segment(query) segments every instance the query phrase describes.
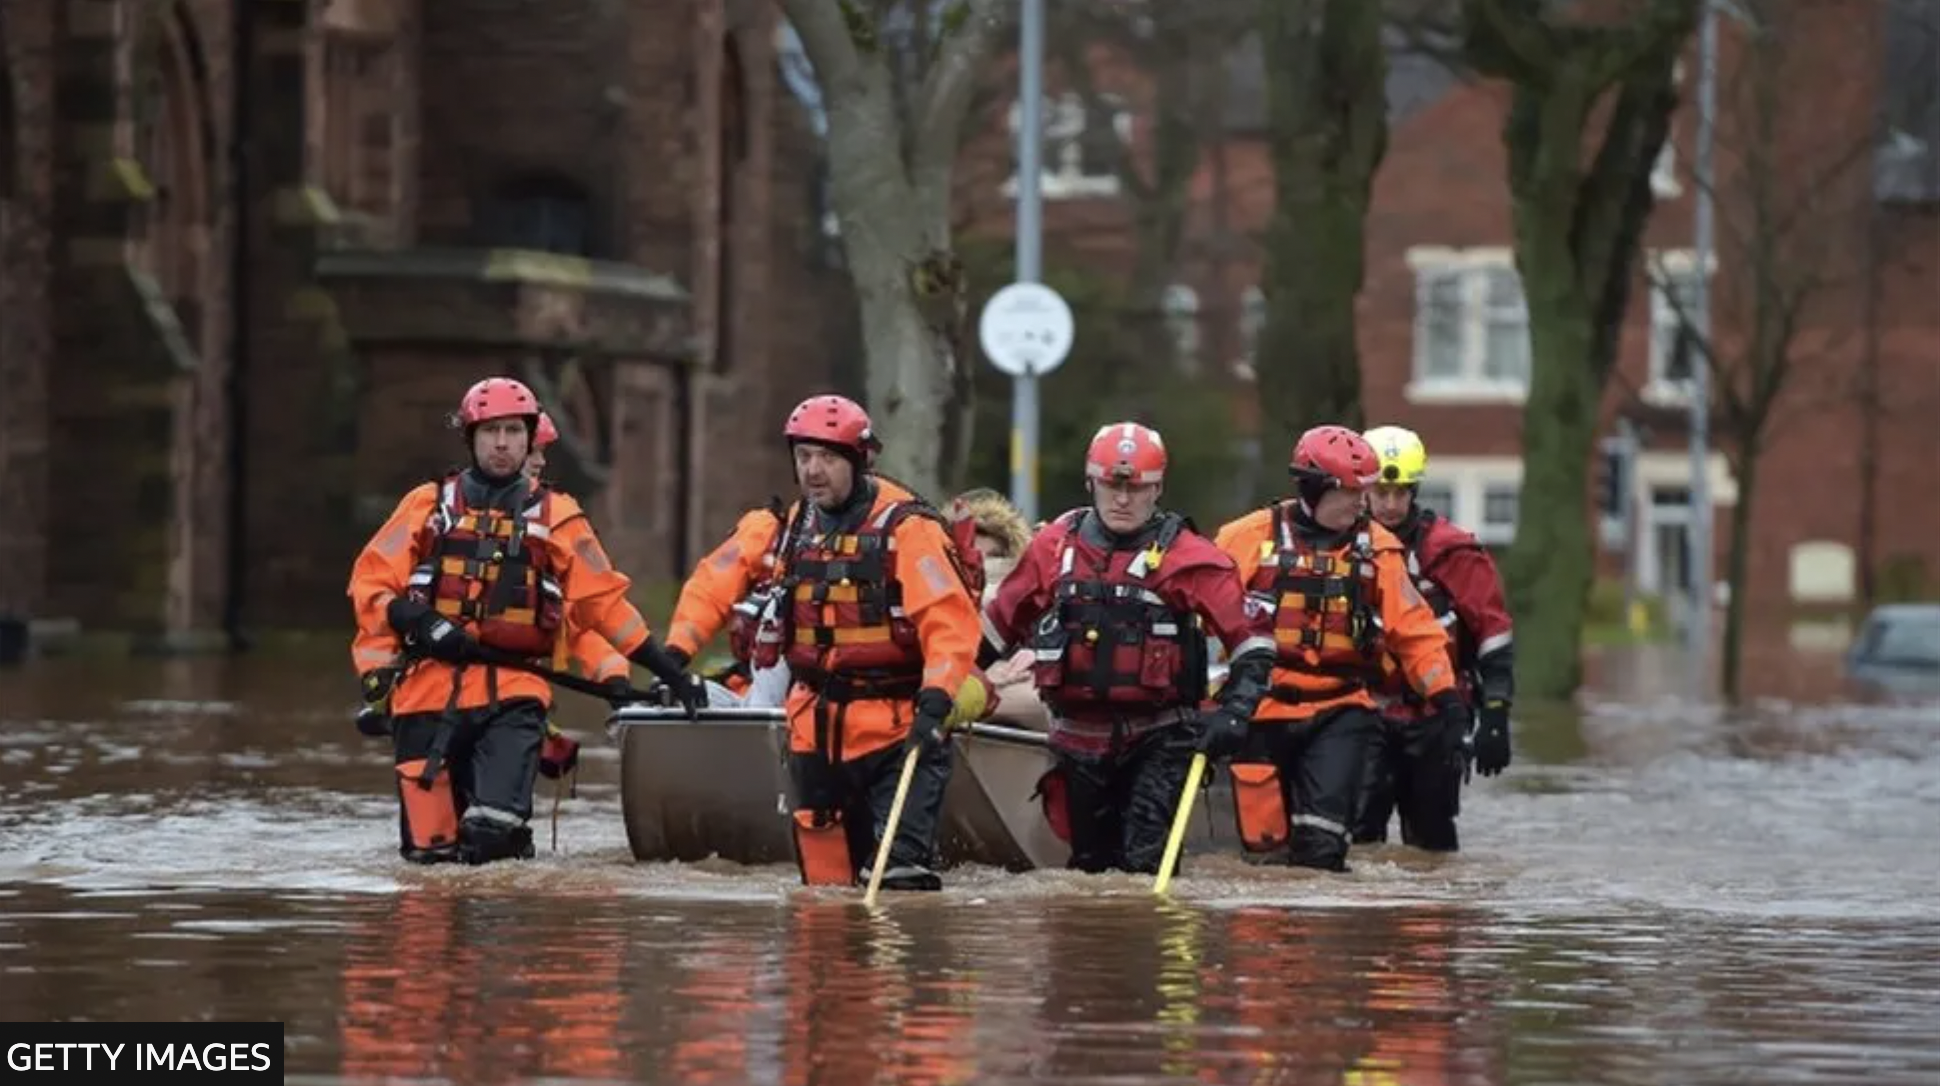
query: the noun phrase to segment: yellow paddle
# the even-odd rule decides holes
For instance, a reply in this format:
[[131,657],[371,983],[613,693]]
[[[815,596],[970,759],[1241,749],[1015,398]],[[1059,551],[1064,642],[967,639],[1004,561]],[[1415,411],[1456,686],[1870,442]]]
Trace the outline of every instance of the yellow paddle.
[[1164,895],[1169,887],[1190,821],[1193,800],[1200,788],[1209,759],[1203,751],[1194,754],[1177,808],[1154,887],[1154,894]]
[[865,895],[864,903],[866,907],[874,907],[885,872],[892,845],[919,760],[920,748],[912,747],[906,756],[898,786],[884,827]]

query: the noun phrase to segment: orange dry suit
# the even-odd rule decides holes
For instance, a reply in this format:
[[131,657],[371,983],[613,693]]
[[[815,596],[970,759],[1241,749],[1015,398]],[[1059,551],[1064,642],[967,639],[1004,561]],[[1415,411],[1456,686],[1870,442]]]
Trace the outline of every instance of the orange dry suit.
[[[404,657],[400,635],[388,624],[387,608],[402,595],[429,606],[487,648],[540,665],[550,664],[567,627],[598,634],[613,647],[630,652],[646,643],[650,631],[626,597],[631,581],[614,569],[575,499],[540,485],[519,494],[515,508],[472,507],[470,473],[460,472],[409,491],[359,554],[348,587],[358,627],[351,651],[359,673],[407,665],[390,693],[398,762],[403,850],[408,859],[435,858],[442,850],[461,846],[477,858],[518,852],[531,809],[531,772],[516,741],[471,747],[472,769],[466,795],[453,792],[452,775],[440,772],[448,743],[463,743],[457,736],[500,718],[538,745],[552,691],[546,678],[515,668]],[[459,813],[471,829],[460,833]]]
[[1215,543],[1235,561],[1241,578],[1256,603],[1272,609],[1277,658],[1270,691],[1255,716],[1256,722],[1307,720],[1341,706],[1374,707],[1373,689],[1381,683],[1384,653],[1391,653],[1411,684],[1425,699],[1455,687],[1446,634],[1408,575],[1405,549],[1389,530],[1365,519],[1346,543],[1326,552],[1318,550],[1293,529],[1291,503],[1281,502],[1222,526]]
[[[878,476],[860,476],[850,500],[836,512],[794,504],[781,518],[744,519],[732,538],[703,561],[684,591],[676,615],[676,647],[698,646],[718,632],[730,609],[756,585],[772,589],[762,608],[749,663],[757,670],[787,663],[793,681],[785,705],[798,809],[794,812],[798,857],[805,883],[848,884],[874,845],[873,778],[900,768],[884,761],[908,738],[920,700],[943,702],[950,715],[981,718],[994,706],[995,696],[975,663],[981,639],[977,604],[967,590],[950,536],[939,514],[906,489]],[[936,822],[949,769],[947,750],[928,754],[913,781],[895,841],[889,883],[898,869],[927,869],[934,851]]]
[[1280,502],[1225,525],[1217,535],[1217,545],[1232,557],[1255,605],[1271,613],[1276,658],[1267,695],[1258,703],[1248,755],[1230,766],[1242,841],[1250,853],[1285,853],[1295,865],[1344,871],[1351,822],[1357,814],[1368,741],[1379,724],[1372,689],[1381,682],[1383,654],[1391,653],[1422,697],[1432,698],[1455,689],[1445,633],[1408,576],[1403,546],[1389,531],[1365,516],[1344,533],[1305,531],[1295,524],[1294,502]]

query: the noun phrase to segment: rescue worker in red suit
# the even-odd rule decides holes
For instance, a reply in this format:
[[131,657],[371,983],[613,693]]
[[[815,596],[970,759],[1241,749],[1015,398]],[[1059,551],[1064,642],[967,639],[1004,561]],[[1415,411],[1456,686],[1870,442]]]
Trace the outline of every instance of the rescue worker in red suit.
[[784,710],[789,726],[789,763],[797,800],[794,833],[803,879],[809,885],[851,885],[868,874],[909,750],[921,752],[881,884],[888,890],[938,890],[942,883],[933,869],[943,796],[954,765],[947,729],[988,715],[997,700],[977,665],[979,615],[947,520],[921,498],[871,469],[881,448],[865,410],[845,397],[820,394],[795,407],[784,427],[802,497],[779,516],[744,517],[729,540],[701,561],[677,603],[672,648],[682,666],[728,622],[740,603],[757,607],[749,663],[758,672],[785,662],[792,678]]
[[[1486,777],[1501,773],[1510,763],[1509,709],[1513,694],[1513,628],[1494,561],[1472,534],[1418,503],[1417,494],[1429,462],[1425,446],[1415,432],[1391,426],[1369,430],[1364,436],[1377,454],[1381,477],[1368,496],[1371,514],[1406,546],[1410,575],[1449,635],[1459,689],[1471,704],[1477,725],[1472,736],[1474,769]],[[1456,851],[1459,846],[1456,824],[1467,759],[1455,766],[1438,756],[1438,713],[1411,690],[1391,665],[1381,692],[1383,722],[1371,746],[1363,805],[1355,836],[1356,843],[1386,841],[1389,816],[1399,810],[1403,843],[1431,851]]]
[[[1093,505],[1064,513],[1038,532],[985,609],[986,637],[1001,654],[1026,641],[1035,652],[1034,681],[1052,716],[1049,735],[1056,765],[1046,787],[1053,805],[1060,790],[1073,853],[1068,865],[1079,870],[1156,873],[1194,750],[1221,757],[1239,750],[1273,664],[1273,643],[1261,613],[1250,611],[1233,563],[1179,513],[1158,510],[1168,456],[1158,432],[1132,422],[1101,427],[1089,445],[1085,471]],[[1216,707],[1205,711],[1209,636],[1219,640],[1232,661]]]
[[1434,758],[1459,760],[1468,718],[1447,653],[1447,637],[1407,573],[1403,546],[1388,530],[1369,519],[1365,491],[1378,479],[1378,458],[1362,436],[1342,426],[1321,426],[1302,434],[1290,460],[1296,495],[1223,526],[1217,545],[1233,559],[1251,596],[1271,614],[1276,657],[1269,693],[1261,702],[1244,750],[1230,765],[1241,837],[1248,854],[1324,870],[1345,871],[1353,821],[1359,813],[1367,747],[1378,724],[1372,690],[1383,681],[1383,660],[1391,654],[1411,688],[1435,708]]
[[410,490],[355,560],[348,588],[358,628],[351,648],[368,704],[387,700],[393,722],[402,854],[408,861],[481,863],[533,855],[529,819],[551,694],[550,682],[527,668],[548,666],[568,628],[593,631],[679,692],[690,712],[705,702],[704,689],[661,647],[627,597],[632,582],[613,567],[576,500],[529,480],[524,471],[541,409],[528,387],[509,378],[488,378],[464,393],[456,418],[470,451],[471,467]]

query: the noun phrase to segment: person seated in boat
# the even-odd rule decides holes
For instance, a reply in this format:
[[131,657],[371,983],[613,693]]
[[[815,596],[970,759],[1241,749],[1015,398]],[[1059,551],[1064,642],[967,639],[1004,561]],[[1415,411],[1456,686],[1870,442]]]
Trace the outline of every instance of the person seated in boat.
[[[1052,715],[1049,731],[1055,767],[1043,786],[1050,804],[1063,803],[1063,817],[1047,810],[1053,824],[1069,827],[1072,868],[1156,873],[1194,752],[1220,756],[1236,748],[1266,687],[1274,645],[1262,615],[1250,610],[1233,563],[1180,514],[1159,509],[1168,457],[1159,433],[1129,421],[1101,427],[1089,446],[1085,469],[1092,505],[1063,513],[1035,536],[986,609],[987,636],[1001,653],[1021,645],[1033,651],[1033,681]],[[1204,708],[1209,634],[1224,646],[1233,663],[1213,708]]]
[[729,539],[700,562],[683,588],[670,628],[670,650],[684,664],[733,617],[744,619],[750,665],[757,671],[785,662],[792,679],[786,702],[791,773],[798,801],[793,828],[804,883],[851,885],[867,875],[909,751],[918,763],[890,850],[885,889],[940,890],[934,867],[942,801],[954,765],[947,729],[986,717],[997,698],[978,667],[978,608],[947,520],[919,496],[872,470],[881,447],[866,411],[846,397],[819,394],[797,405],[783,426],[801,496],[786,509],[744,517]]
[[[982,557],[984,584],[980,602],[987,606],[1030,542],[1032,532],[1017,509],[1002,495],[991,488],[973,488],[951,499],[948,509],[953,522],[971,527],[971,544]],[[998,692],[1002,708],[992,720],[1042,732],[1049,728],[1050,714],[1037,694],[1032,674],[1032,652],[1025,647],[1006,659],[987,661],[986,675]]]
[[464,394],[454,420],[469,447],[470,467],[411,489],[355,559],[347,590],[357,625],[351,652],[368,703],[386,701],[391,714],[402,855],[409,861],[483,863],[533,855],[530,826],[534,782],[552,691],[541,671],[568,623],[594,631],[669,684],[692,711],[703,699],[698,682],[668,655],[627,598],[631,580],[613,566],[576,500],[533,483],[523,474],[541,407],[529,389],[517,380],[497,377],[478,382]]
[[1258,608],[1270,614],[1275,657],[1269,694],[1261,701],[1243,750],[1230,764],[1242,843],[1249,856],[1329,871],[1345,871],[1352,826],[1358,810],[1368,744],[1378,723],[1371,691],[1381,683],[1384,658],[1391,652],[1412,688],[1435,708],[1440,727],[1434,732],[1440,757],[1458,758],[1468,713],[1456,687],[1442,627],[1408,575],[1405,550],[1393,534],[1370,518],[1365,497],[1381,471],[1375,451],[1358,433],[1344,426],[1319,426],[1302,434],[1289,459],[1295,494],[1228,523],[1217,532],[1217,544],[1233,561]]
[[[1510,763],[1509,709],[1513,694],[1513,626],[1500,576],[1486,548],[1470,533],[1419,502],[1418,493],[1429,463],[1425,445],[1415,432],[1396,426],[1383,426],[1363,434],[1380,459],[1380,478],[1369,495],[1370,514],[1406,547],[1409,572],[1451,639],[1450,654],[1457,667],[1457,685],[1479,719],[1474,732],[1474,769],[1485,777],[1501,773]],[[1391,656],[1386,662],[1386,682],[1379,691],[1382,719],[1371,745],[1354,843],[1385,842],[1390,815],[1398,812],[1403,843],[1430,851],[1458,852],[1460,793],[1470,767],[1467,757],[1452,760],[1443,756],[1438,711],[1411,690]]]

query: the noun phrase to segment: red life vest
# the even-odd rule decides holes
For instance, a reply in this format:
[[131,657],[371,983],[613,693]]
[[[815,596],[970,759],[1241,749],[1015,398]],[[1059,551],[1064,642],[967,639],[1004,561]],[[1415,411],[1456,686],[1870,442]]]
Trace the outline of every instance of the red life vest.
[[[776,601],[757,632],[754,666],[766,667],[783,658],[796,678],[822,690],[831,701],[862,697],[913,697],[920,689],[924,664],[917,629],[902,611],[902,586],[895,574],[895,529],[912,514],[941,520],[941,516],[916,500],[891,500],[853,532],[793,539],[783,557]],[[829,651],[841,650],[836,671],[829,668]],[[847,694],[836,694],[829,682],[839,678]]]
[[[1197,614],[1171,606],[1156,589],[1168,572],[1163,559],[1187,524],[1177,513],[1166,513],[1150,546],[1136,550],[1106,551],[1101,566],[1078,538],[1089,509],[1061,515],[1050,530],[1060,532],[1057,569],[1051,589],[1051,606],[1037,624],[1031,643],[1035,656],[1034,680],[1046,703],[1060,717],[1098,716],[1095,710],[1114,708],[1147,716],[1172,708],[1197,709],[1206,685],[1206,646]],[[1060,720],[1061,729],[1083,721]]]
[[482,645],[516,655],[536,658],[553,652],[563,623],[565,601],[551,569],[550,551],[543,543],[551,533],[551,491],[541,483],[517,512],[468,506],[461,474],[450,475],[440,485],[439,503],[427,523],[426,559],[411,575],[407,594],[463,626]]
[[1276,681],[1270,696],[1289,702],[1330,700],[1379,681],[1383,654],[1379,615],[1376,606],[1378,587],[1371,533],[1364,523],[1348,543],[1322,551],[1294,528],[1290,506],[1283,503],[1274,509],[1275,539],[1263,545],[1262,561],[1247,587],[1254,599],[1273,609],[1278,670],[1302,676],[1301,683]]

